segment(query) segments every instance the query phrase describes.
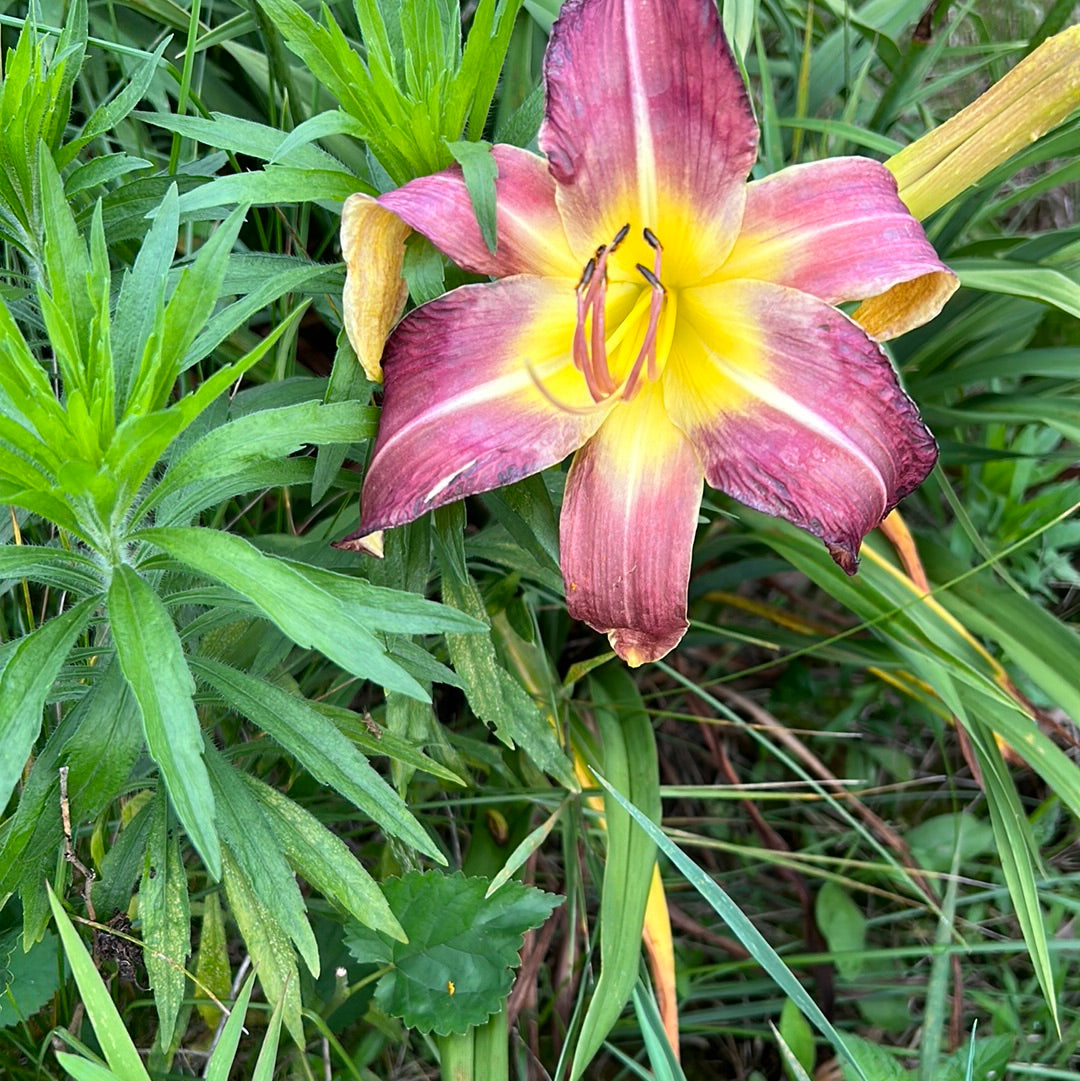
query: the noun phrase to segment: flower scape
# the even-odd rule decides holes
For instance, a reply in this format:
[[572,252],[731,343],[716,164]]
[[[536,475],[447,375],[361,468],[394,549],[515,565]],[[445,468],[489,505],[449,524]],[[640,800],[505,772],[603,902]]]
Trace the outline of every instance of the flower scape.
[[[504,485],[556,465],[572,454],[561,512],[561,565],[569,614],[608,635],[613,649],[633,667],[667,654],[687,630],[687,587],[704,482],[754,509],[786,519],[820,538],[845,572],[855,573],[861,540],[933,469],[937,448],[879,343],[934,317],[958,285],[900,199],[893,175],[873,159],[844,157],[797,165],[749,182],[759,135],[747,91],[711,0],[567,0],[551,34],[544,65],[546,110],[535,153],[503,144],[491,149],[497,166],[495,251],[485,244],[460,168],[420,178],[375,199],[355,194],[346,205],[341,233],[348,267],[344,321],[360,357],[371,320],[392,324],[404,303],[403,282],[382,283],[372,296],[372,251],[399,248],[409,229],[422,233],[461,268],[497,280],[460,287],[410,312],[390,333],[383,352],[384,396],[380,427],[362,493],[360,528],[344,545],[378,547],[378,531],[409,522],[442,504]],[[900,297],[875,307],[865,329],[836,307],[846,301]]]

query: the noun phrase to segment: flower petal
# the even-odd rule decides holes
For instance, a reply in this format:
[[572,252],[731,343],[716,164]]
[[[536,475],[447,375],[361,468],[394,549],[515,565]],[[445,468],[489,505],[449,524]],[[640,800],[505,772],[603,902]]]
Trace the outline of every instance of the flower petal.
[[497,145],[492,150],[498,169],[496,184],[496,252],[492,254],[483,240],[460,168],[456,166],[434,175],[421,177],[379,197],[379,203],[423,235],[460,266],[472,272],[500,277],[523,273],[545,276],[578,277],[582,264],[570,252],[555,203],[555,185],[542,158],[513,146]]
[[898,179],[901,198],[917,218],[924,219],[1075,112],[1080,88],[1080,26],[1075,25],[1043,41],[985,93],[949,119],[889,159],[885,165]]
[[341,243],[346,266],[346,279],[343,295],[343,323],[350,343],[369,379],[377,383],[382,380],[381,357],[387,336],[403,310],[407,297],[407,286],[401,275],[404,256],[404,243],[409,231],[408,226],[366,194],[356,193],[349,197],[343,206],[341,224]]
[[[362,490],[360,536],[413,520],[426,511],[465,496],[504,485],[557,463],[584,443],[604,419],[568,356],[576,315],[573,282],[519,277],[495,283],[461,287],[410,313],[395,330],[387,344],[385,394],[378,436]],[[534,377],[542,381],[548,395],[570,408],[559,407],[537,388]]]
[[878,296],[899,283],[910,284],[907,303],[895,307],[885,319],[874,319],[872,337],[893,337],[933,318],[958,285],[956,277],[941,263],[920,226],[899,199],[894,178],[883,166],[867,158],[847,157],[793,166],[747,186],[747,200],[740,234],[726,264],[714,275],[715,279],[748,278],[790,286],[834,304]]
[[703,488],[701,466],[691,444],[668,420],[658,384],[652,384],[633,401],[614,408],[596,435],[576,455],[567,481],[561,518],[561,560],[569,614],[608,634],[613,649],[633,667],[664,656],[679,642],[688,627],[686,612],[691,553]]
[[785,518],[824,540],[843,570],[854,573],[861,539],[905,496],[924,480],[936,460],[936,445],[880,348],[843,314],[810,295],[775,284],[741,280],[683,291],[680,326],[665,375],[665,394],[669,415],[697,447],[709,483],[755,509]]
[[[545,58],[547,110],[538,141],[558,185],[557,197],[570,245],[583,263],[599,244],[608,243],[626,222],[632,225],[631,239],[639,237],[642,227],[650,227],[665,247],[665,284],[689,283],[714,270],[729,252],[741,219],[744,183],[756,156],[757,131],[746,90],[726,40],[714,4],[695,0],[567,0],[554,27]],[[634,259],[651,267],[653,254],[641,244],[640,250],[628,253],[626,266],[632,272]]]

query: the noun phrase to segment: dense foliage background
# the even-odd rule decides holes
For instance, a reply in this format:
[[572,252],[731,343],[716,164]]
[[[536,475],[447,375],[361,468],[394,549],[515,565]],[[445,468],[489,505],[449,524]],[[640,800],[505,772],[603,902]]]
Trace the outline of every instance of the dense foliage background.
[[[938,319],[889,348],[943,449],[939,469],[902,510],[917,553],[872,534],[858,578],[847,580],[815,539],[708,494],[691,583],[691,633],[668,660],[630,673],[564,611],[555,526],[563,473],[534,478],[390,533],[383,563],[329,546],[351,530],[378,402],[341,332],[340,203],[353,191],[379,192],[456,161],[475,164],[479,138],[530,145],[542,115],[539,66],[558,0],[357,0],[320,9],[290,0],[76,0],[0,6],[0,802],[0,1073],[6,1078],[423,1078],[570,1077],[734,1078],[1080,1078],[1080,974],[1077,961],[1080,649],[1076,634],[1080,387],[1080,124],[1075,116],[933,216],[926,230],[965,285]],[[884,0],[855,4],[735,0],[721,5],[763,128],[762,172],[842,152],[887,157],[968,102],[1076,14],[1071,1],[1020,5]],[[415,236],[404,267],[414,304],[437,295],[463,276]],[[640,927],[657,848],[674,938],[670,961],[655,940],[643,966]],[[668,1001],[678,1001],[682,1067],[667,1044]],[[664,828],[644,833],[612,788]]]

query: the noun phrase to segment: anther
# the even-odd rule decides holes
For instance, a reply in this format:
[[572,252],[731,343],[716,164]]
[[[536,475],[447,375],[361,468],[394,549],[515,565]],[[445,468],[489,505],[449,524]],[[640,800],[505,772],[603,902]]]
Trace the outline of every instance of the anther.
[[630,224],[626,223],[618,231],[608,249],[609,251],[613,251],[624,241],[630,230]]
[[645,279],[648,284],[654,289],[666,294],[666,289],[655,273],[641,264],[635,264],[635,268]]
[[586,264],[576,289],[580,290],[587,287],[590,283],[596,268],[596,259],[590,259]]
[[654,233],[647,227],[643,227],[643,237],[647,244],[655,250],[659,251],[662,250],[662,246]]

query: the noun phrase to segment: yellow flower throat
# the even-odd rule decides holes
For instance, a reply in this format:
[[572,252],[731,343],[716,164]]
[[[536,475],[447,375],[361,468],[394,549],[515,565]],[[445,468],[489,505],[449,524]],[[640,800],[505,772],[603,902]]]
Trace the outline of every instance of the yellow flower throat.
[[629,234],[631,225],[625,224],[609,244],[599,247],[587,263],[576,287],[577,314],[571,353],[574,365],[582,375],[594,404],[578,408],[556,400],[533,372],[533,378],[539,390],[554,404],[569,412],[588,413],[618,401],[632,401],[646,383],[656,382],[665,368],[675,328],[676,296],[662,282],[663,247],[654,233],[647,227],[642,230],[644,240],[654,253],[652,269],[637,262],[633,268],[644,282],[628,311],[610,325],[608,298],[608,272],[610,259]]

